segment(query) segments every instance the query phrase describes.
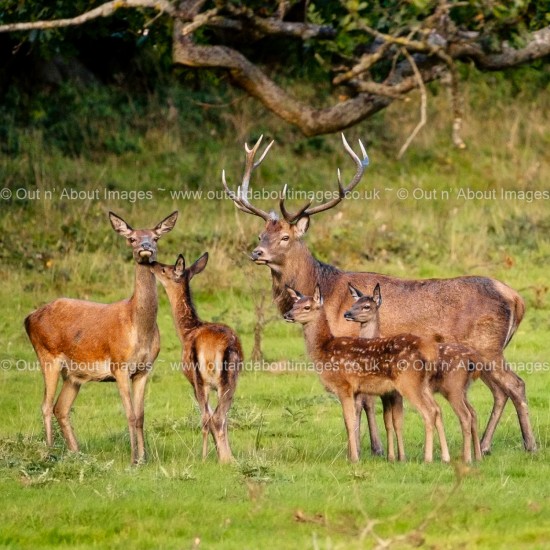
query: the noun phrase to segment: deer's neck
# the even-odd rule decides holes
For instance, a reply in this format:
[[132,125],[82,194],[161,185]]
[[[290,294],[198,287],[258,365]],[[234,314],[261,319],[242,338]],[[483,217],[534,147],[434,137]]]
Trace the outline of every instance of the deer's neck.
[[304,325],[304,333],[307,351],[310,357],[315,361],[323,361],[325,353],[326,346],[334,339],[330,329],[324,308],[321,308],[318,313],[315,319]]
[[154,274],[150,271],[150,267],[145,264],[136,264],[135,275],[135,286],[133,295],[130,300],[130,304],[133,315],[133,321],[139,335],[144,335],[151,334],[155,331],[158,306],[158,300],[156,282]]
[[180,338],[182,342],[186,339],[190,332],[200,326],[202,322],[198,316],[192,298],[189,281],[185,279],[182,284],[178,286],[177,294],[169,294],[169,299],[175,324]]
[[364,338],[371,339],[380,337],[379,320],[379,316],[378,311],[374,318],[364,323],[360,323],[360,328],[359,337]]
[[311,253],[305,244],[300,243],[289,256],[280,270],[272,270],[272,285],[273,299],[282,315],[291,309],[293,305],[293,301],[286,290],[287,285],[306,295],[312,295],[317,284],[319,284],[322,293],[325,298],[332,292],[334,281],[342,272],[337,268],[319,261]]

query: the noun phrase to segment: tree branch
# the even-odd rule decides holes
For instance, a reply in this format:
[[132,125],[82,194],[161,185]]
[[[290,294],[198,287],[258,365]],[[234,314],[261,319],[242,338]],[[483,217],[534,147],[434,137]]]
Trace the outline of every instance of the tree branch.
[[13,23],[0,25],[0,33],[20,31],[26,31],[38,29],[41,30],[81,25],[92,20],[103,17],[108,17],[115,13],[118,9],[125,8],[149,8],[172,15],[177,10],[166,0],[113,0],[86,12],[72,18],[58,19],[57,20]]
[[427,94],[425,85],[421,74],[413,58],[405,48],[402,48],[402,52],[405,56],[412,67],[416,81],[420,90],[421,97],[420,120],[401,148],[397,156],[398,161],[401,158],[420,130],[426,124],[427,118],[426,112],[427,108]]
[[550,55],[550,25],[532,33],[531,39],[523,48],[517,49],[511,48],[505,43],[500,53],[485,53],[479,44],[474,42],[458,42],[450,45],[449,49],[449,53],[452,58],[462,60],[471,59],[480,70],[497,71],[518,66],[546,56]]
[[[274,36],[278,35],[298,38],[305,40],[313,38],[324,39],[331,39],[336,36],[336,32],[333,27],[326,25],[317,25],[309,23],[287,22],[280,19],[269,17],[257,17],[252,9],[243,6],[239,7],[232,4],[227,4],[226,8],[230,14],[235,17],[243,19],[247,23],[246,27],[251,26],[262,35]],[[241,23],[243,31],[245,29],[245,25]]]
[[286,121],[299,127],[306,136],[335,132],[351,126],[386,107],[393,100],[387,97],[374,97],[368,94],[362,93],[353,98],[324,109],[316,109],[297,100],[281,88],[260,69],[239,52],[226,46],[199,46],[194,43],[191,36],[182,36],[183,25],[177,22],[174,29],[173,56],[174,61],[188,66],[218,68],[229,70],[231,76],[236,83],[248,93],[262,102],[264,106]]
[[[363,24],[360,28],[383,43],[375,52],[364,55],[332,80],[334,85],[344,84],[353,90],[354,97],[325,108],[316,108],[298,100],[279,86],[258,66],[253,63],[236,49],[221,45],[196,45],[193,32],[203,26],[228,28],[261,37],[286,36],[302,39],[333,39],[336,31],[331,27],[306,23],[287,22],[275,17],[262,17],[252,10],[236,3],[217,1],[212,9],[205,10],[206,0],[181,0],[176,6],[168,0],[112,0],[75,17],[48,21],[22,22],[0,25],[0,32],[28,31],[35,29],[49,29],[80,25],[94,19],[111,16],[119,9],[153,9],[174,19],[173,61],[187,66],[201,68],[216,68],[227,70],[235,83],[282,119],[300,128],[303,133],[309,136],[338,131],[353,125],[371,116],[419,85],[418,74],[423,84],[440,77],[445,70],[451,71],[456,99],[457,82],[456,61],[472,61],[482,70],[494,71],[516,66],[550,55],[550,25],[533,33],[525,47],[515,49],[504,43],[499,53],[487,53],[482,46],[483,35],[476,33],[465,33],[457,29],[450,17],[450,9],[460,4],[441,1],[438,10],[426,19],[406,37],[381,33]],[[367,79],[368,72],[376,63],[389,61],[397,48],[405,48],[408,55],[416,51],[413,62],[393,67],[382,84]],[[456,130],[460,122],[460,106],[456,100],[453,106]],[[284,14],[288,2],[280,0],[279,12]],[[217,33],[209,33],[208,40],[215,40]]]

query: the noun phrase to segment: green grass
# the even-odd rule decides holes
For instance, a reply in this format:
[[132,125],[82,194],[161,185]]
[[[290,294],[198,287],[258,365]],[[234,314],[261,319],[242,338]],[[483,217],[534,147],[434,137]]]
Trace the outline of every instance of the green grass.
[[[336,137],[305,141],[268,119],[254,128],[254,112],[233,118],[234,130],[221,139],[186,141],[184,132],[154,127],[145,135],[134,137],[139,147],[119,155],[68,158],[44,145],[43,137],[36,133],[20,139],[18,155],[0,157],[0,176],[5,188],[53,193],[52,200],[14,199],[0,203],[1,356],[9,368],[0,371],[0,526],[0,546],[10,548],[89,547],[176,548],[370,548],[389,538],[392,547],[471,548],[545,548],[550,535],[550,502],[548,497],[550,418],[550,376],[548,369],[550,218],[549,201],[463,200],[456,197],[456,190],[546,190],[550,175],[546,154],[550,141],[547,97],[534,104],[508,103],[493,106],[480,90],[468,110],[467,151],[450,149],[444,100],[437,98],[430,103],[429,124],[399,164],[392,158],[406,133],[416,122],[416,110],[394,110],[349,132],[347,137],[366,137],[372,164],[358,189],[380,191],[378,200],[350,200],[313,220],[306,240],[319,258],[351,270],[377,271],[405,277],[443,277],[478,273],[501,279],[520,291],[527,303],[527,314],[506,354],[512,363],[542,363],[543,369],[520,372],[526,382],[532,420],[540,451],[524,454],[515,411],[509,403],[495,435],[493,454],[474,467],[421,463],[423,431],[419,415],[407,409],[405,438],[409,461],[394,465],[370,456],[365,436],[361,463],[352,466],[345,459],[346,439],[339,404],[324,392],[314,373],[244,372],[231,411],[230,436],[237,464],[219,467],[212,452],[205,463],[201,462],[199,418],[189,385],[175,365],[181,353],[164,293],[159,288],[162,349],[147,390],[146,429],[149,463],[139,468],[129,467],[129,440],[118,392],[113,384],[85,385],[73,409],[72,419],[83,454],[67,455],[58,432],[54,450],[44,447],[41,414],[42,378],[21,323],[33,308],[62,295],[108,302],[130,295],[134,269],[127,247],[108,225],[107,210],[115,210],[133,226],[152,225],[177,208],[181,214],[175,230],[159,242],[159,261],[172,262],[181,251],[190,262],[207,249],[211,255],[207,270],[193,281],[196,302],[203,318],[228,322],[240,332],[247,357],[251,351],[255,301],[270,290],[269,270],[251,265],[244,253],[253,247],[262,225],[258,219],[238,213],[228,201],[173,200],[168,192],[180,189],[219,190],[221,168],[225,166],[229,182],[237,183],[243,166],[240,124],[281,137],[252,182],[255,188],[279,189],[284,181],[305,190],[334,189],[337,165],[349,176],[351,167]],[[275,317],[264,330],[264,353],[269,362],[305,360],[301,330],[282,322],[271,305],[266,315]],[[152,191],[151,200],[60,200],[61,188],[91,191],[104,189]],[[490,392],[478,381],[470,393],[482,425],[491,408]],[[447,405],[442,403],[453,457],[460,455],[461,440],[458,424]],[[440,197],[432,200],[411,198],[415,188]],[[400,187],[409,190],[409,199],[396,199]],[[476,120],[475,111],[485,109],[486,118]]]

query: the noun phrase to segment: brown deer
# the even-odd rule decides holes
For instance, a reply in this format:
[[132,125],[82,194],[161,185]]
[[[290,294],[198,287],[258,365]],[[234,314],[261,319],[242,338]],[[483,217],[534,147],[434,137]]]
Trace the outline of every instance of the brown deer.
[[[243,365],[243,354],[240,341],[236,333],[225,324],[205,322],[198,317],[191,295],[190,282],[193,277],[205,269],[208,259],[208,253],[204,253],[196,262],[186,269],[184,257],[180,254],[174,266],[154,262],[151,268],[152,272],[165,289],[169,299],[177,332],[183,346],[182,365],[183,373],[192,385],[202,416],[202,432],[203,438],[202,457],[206,458],[208,451],[208,432],[211,432],[215,443],[219,461],[225,463],[233,460],[228,438],[227,414],[231,406],[237,383],[238,375]],[[213,413],[208,402],[211,389],[217,390],[218,402]]]
[[[394,391],[380,396],[383,407],[383,417],[387,438],[387,452],[388,460],[395,461],[394,436],[397,441],[397,460],[402,461],[406,460],[403,437],[403,398],[398,392]],[[344,314],[345,320],[360,322],[359,338],[380,338],[379,323],[379,315],[378,310],[381,304],[380,288],[377,283],[372,297],[360,295],[362,303],[358,303],[359,295],[355,296],[352,291],[353,286],[349,285],[351,295],[356,300],[351,309]],[[360,447],[360,430],[362,409],[361,405],[364,400],[364,395],[358,396],[357,416],[356,420],[357,424],[358,443]]]
[[[244,174],[241,185],[236,193],[229,189],[222,172],[222,181],[227,194],[239,210],[262,218],[265,222],[259,245],[252,251],[251,258],[257,265],[267,265],[271,271],[273,298],[282,315],[292,307],[292,301],[285,289],[286,285],[301,289],[305,294],[312,295],[317,280],[325,300],[326,316],[335,336],[357,336],[358,325],[344,321],[343,314],[352,304],[347,284],[372,288],[378,281],[384,288],[386,306],[380,314],[380,326],[384,334],[410,333],[436,337],[439,341],[462,343],[477,349],[486,360],[495,364],[494,368],[482,371],[482,379],[493,393],[494,406],[481,443],[483,452],[489,452],[495,430],[507,400],[511,398],[516,409],[526,451],[536,451],[536,442],[530,422],[524,381],[506,366],[502,353],[516,331],[524,315],[525,307],[523,299],[510,287],[496,280],[478,276],[466,276],[449,279],[409,280],[367,272],[346,272],[317,260],[301,239],[309,228],[310,217],[334,207],[351,193],[362,177],[368,158],[362,146],[363,159],[355,154],[342,135],[344,147],[356,165],[356,172],[348,185],[344,187],[338,171],[338,193],[333,199],[315,206],[307,204],[294,213],[290,213],[285,206],[286,185],[280,199],[281,220],[274,212],[268,213],[249,202],[249,185],[252,172],[264,159],[273,142],[265,150],[258,161],[253,160],[261,144],[261,137],[252,149],[245,145],[246,157]],[[373,452],[381,453],[382,449],[371,405],[367,411]]]
[[[439,343],[438,348],[438,360],[429,375],[429,382],[432,392],[439,392],[448,400],[460,422],[463,438],[463,462],[471,463],[473,442],[475,460],[481,460],[482,456],[477,428],[477,415],[466,394],[472,381],[478,378],[482,369],[490,368],[476,350],[457,343]],[[382,298],[379,283],[374,289],[372,296],[365,294],[350,284],[349,288],[351,296],[355,301],[351,308],[343,315],[347,320],[360,323],[360,337],[369,339],[380,337],[379,323],[379,310],[382,303]],[[403,411],[402,400],[394,393],[383,398],[384,418],[388,441],[388,457],[393,456],[393,441],[394,431],[397,438],[399,459],[404,460],[404,453],[402,433],[402,423]]]
[[[127,239],[127,243],[132,249],[135,262],[135,286],[133,295],[128,299],[109,304],[61,298],[39,308],[25,319],[25,328],[41,364],[45,386],[42,408],[47,444],[53,445],[52,412],[57,419],[69,451],[78,452],[78,445],[69,418],[70,409],[82,385],[89,381],[116,381],[128,421],[132,464],[145,460],[144,429],[144,396],[147,379],[160,350],[160,337],[156,321],[158,305],[155,277],[151,274],[149,264],[156,259],[157,242],[162,235],[172,230],[179,214],[175,211],[152,229],[134,230],[121,218],[110,211],[109,218],[114,230]],[[54,407],[54,400],[60,373],[63,378],[63,384]]]
[[288,293],[295,301],[294,306],[284,315],[285,321],[302,323],[308,353],[314,362],[322,383],[327,390],[335,394],[341,402],[348,438],[348,457],[353,463],[359,459],[356,416],[356,398],[358,394],[381,395],[396,391],[405,397],[421,414],[425,427],[424,461],[429,462],[433,461],[433,427],[437,427],[441,448],[442,461],[450,461],[440,410],[432,395],[428,384],[430,363],[438,358],[436,342],[408,334],[403,334],[388,338],[369,339],[349,337],[334,337],[331,332],[323,305],[320,289],[317,285],[312,297],[304,296],[288,286]]

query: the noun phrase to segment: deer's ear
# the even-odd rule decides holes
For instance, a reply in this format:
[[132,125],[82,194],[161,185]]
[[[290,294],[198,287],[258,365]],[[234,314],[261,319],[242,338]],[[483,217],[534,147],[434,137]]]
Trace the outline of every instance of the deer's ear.
[[198,274],[204,270],[207,264],[209,256],[207,252],[206,252],[190,266],[189,271],[189,277],[190,279],[197,274]]
[[323,304],[323,300],[320,289],[319,285],[317,284],[313,295],[313,299],[318,305],[322,305]]
[[174,266],[174,271],[175,275],[179,278],[183,275],[185,268],[185,260],[183,255],[179,253],[179,255]]
[[299,299],[303,297],[303,295],[299,292],[293,289],[287,285],[286,288],[286,289],[288,293],[295,302],[299,300]]
[[114,230],[121,235],[125,237],[129,237],[133,230],[124,220],[112,212],[109,212],[109,216],[110,222]]
[[178,211],[175,211],[172,213],[158,224],[154,227],[153,231],[158,237],[172,230],[177,220],[178,216]]
[[379,308],[382,302],[381,292],[379,283],[377,283],[374,289],[373,294],[373,299],[377,306]]
[[302,237],[307,231],[309,227],[310,221],[310,220],[309,216],[304,216],[300,218],[299,219],[294,226],[294,228],[295,236],[298,238]]
[[348,288],[351,295],[354,300],[354,301],[358,301],[363,295],[364,294],[360,291],[350,283],[348,283]]

